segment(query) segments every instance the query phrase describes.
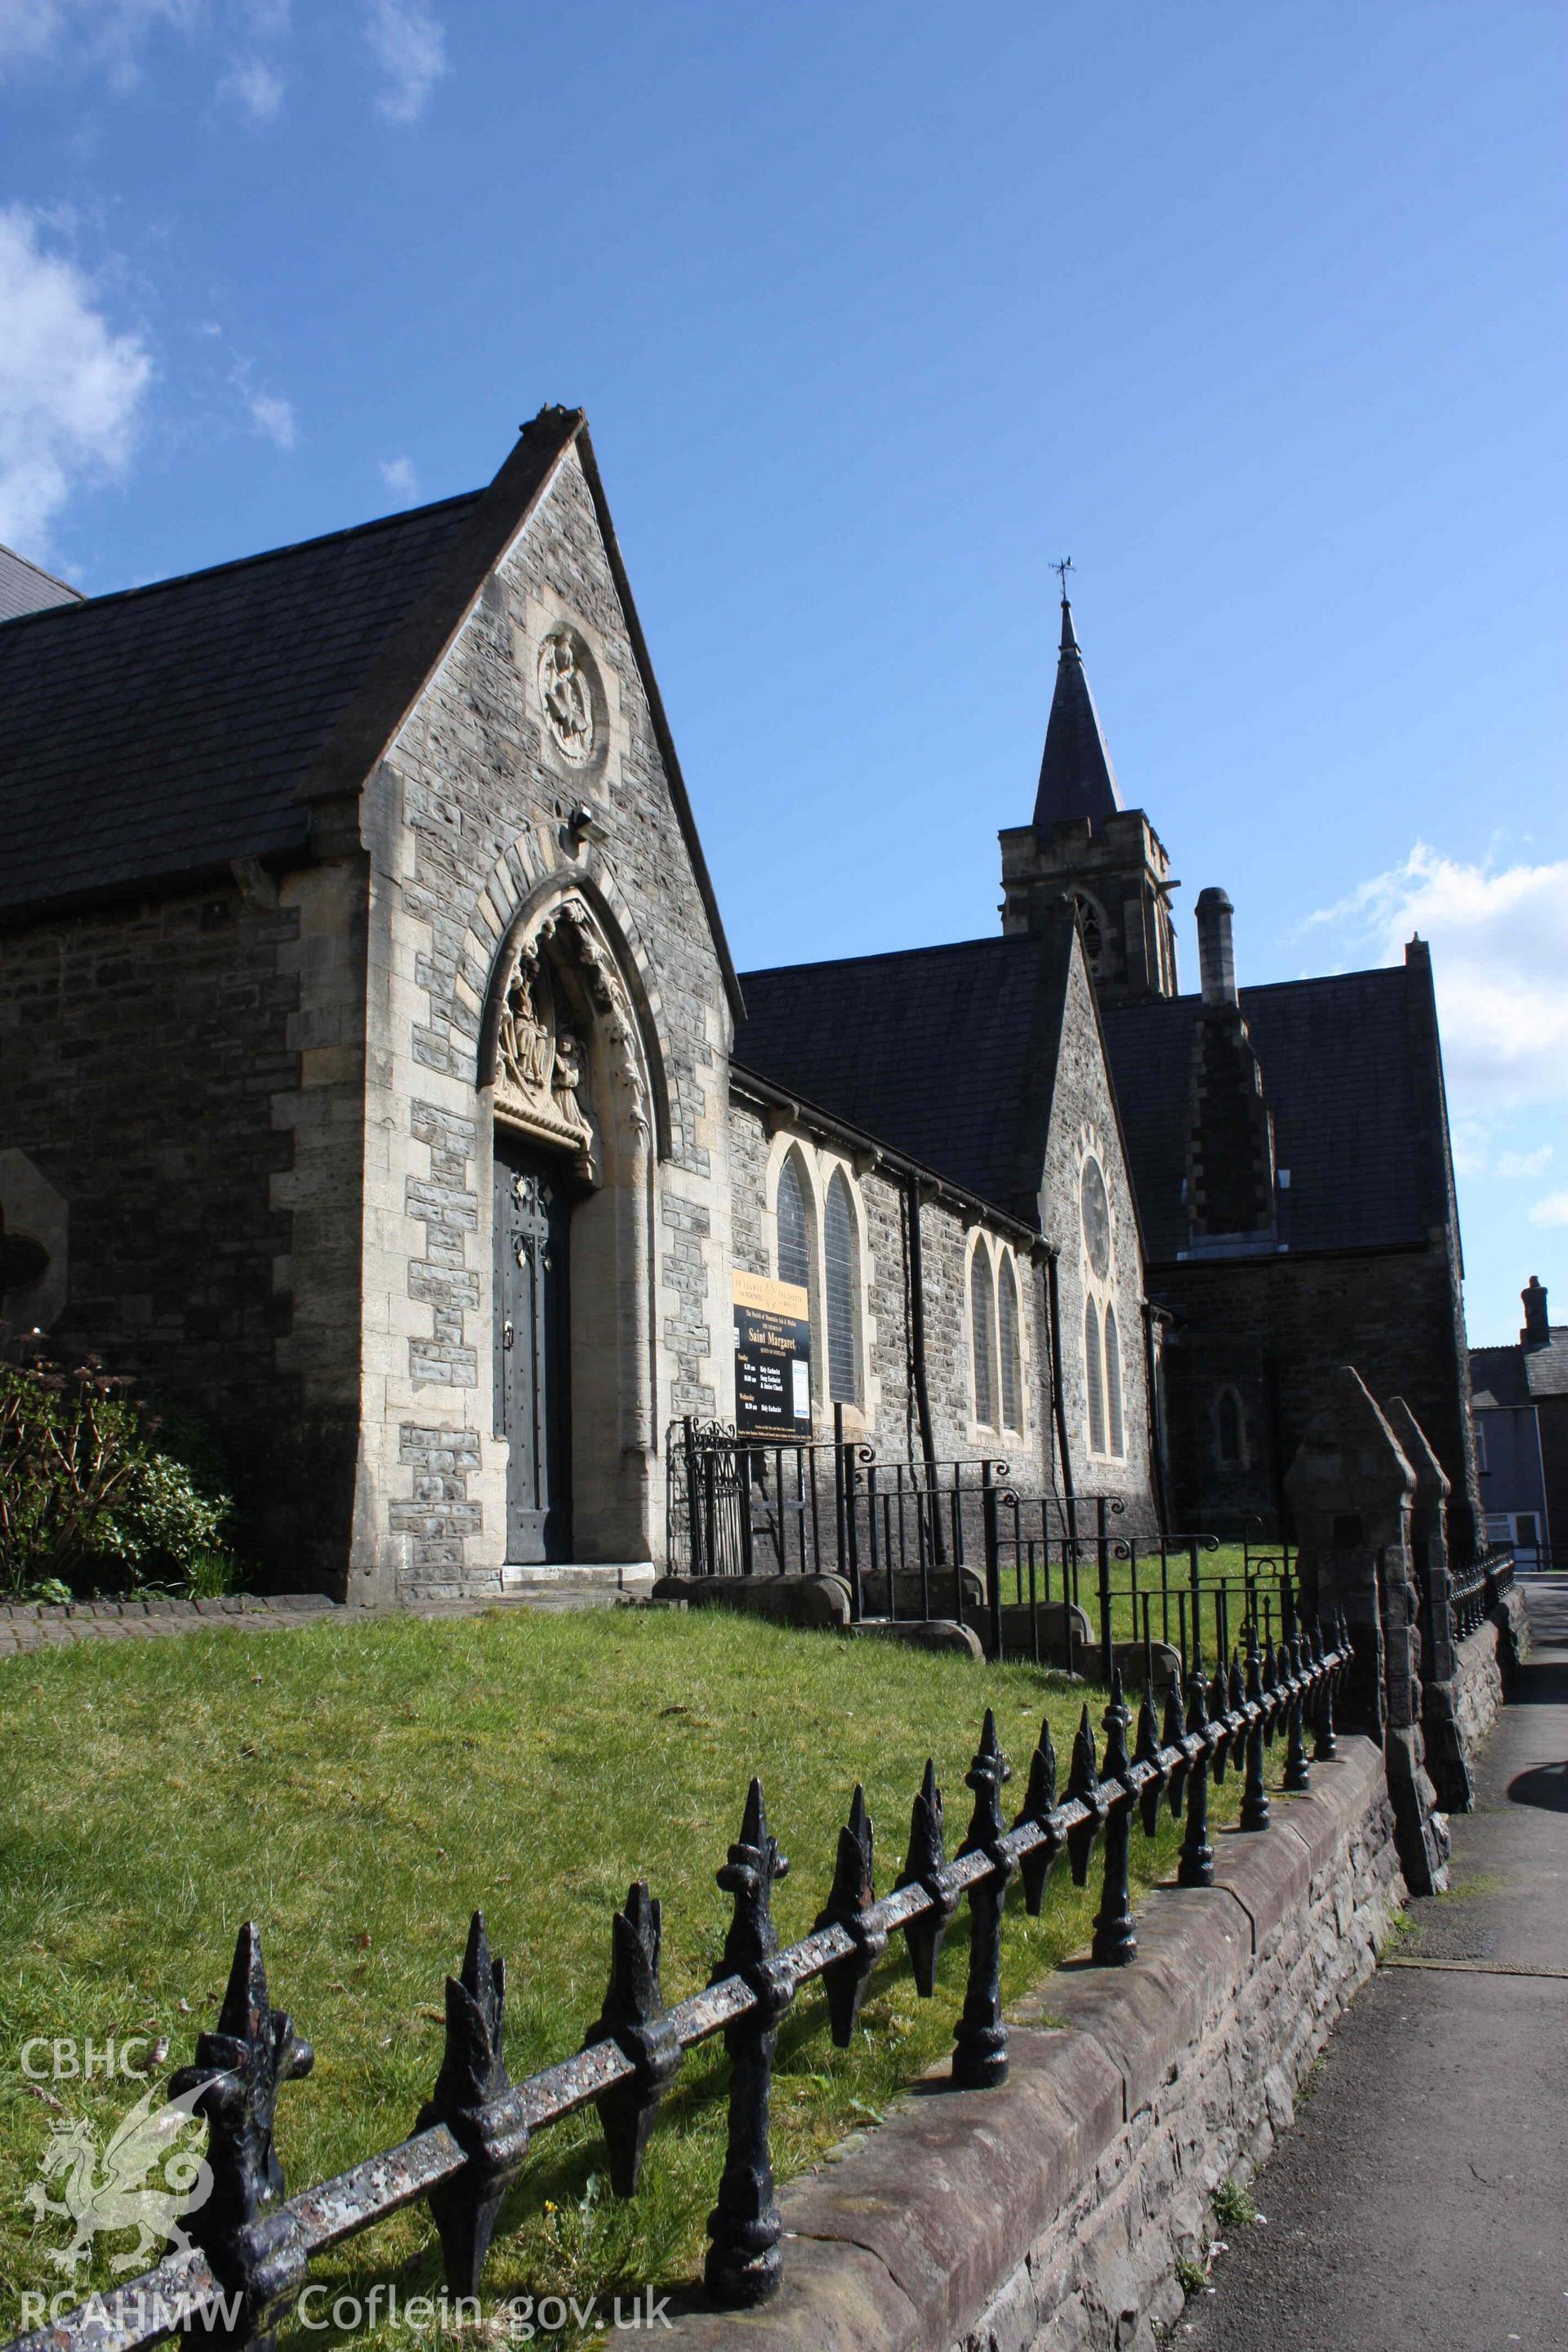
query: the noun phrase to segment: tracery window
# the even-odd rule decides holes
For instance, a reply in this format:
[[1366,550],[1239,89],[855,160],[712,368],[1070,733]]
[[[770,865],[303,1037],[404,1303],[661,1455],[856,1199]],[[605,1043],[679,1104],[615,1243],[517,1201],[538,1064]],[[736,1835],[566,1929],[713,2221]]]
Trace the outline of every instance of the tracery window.
[[858,1287],[858,1256],[855,1213],[847,1178],[841,1169],[835,1171],[828,1187],[825,1213],[826,1311],[829,1400],[854,1403],[858,1396],[857,1310]]
[[1010,1255],[1003,1256],[998,1305],[1003,1426],[1017,1431],[1023,1426],[1019,1303],[1016,1278]]
[[1105,1385],[1110,1452],[1120,1458],[1125,1454],[1121,1355],[1118,1322],[1113,1306],[1107,1304],[1104,1318]]
[[993,1281],[989,1257],[983,1242],[976,1245],[971,1262],[970,1308],[974,1419],[982,1426],[994,1426],[996,1411],[994,1369],[994,1312]]
[[1084,1337],[1089,1445],[1091,1453],[1103,1454],[1106,1449],[1104,1395],[1100,1325],[1094,1300],[1090,1298],[1086,1304]]
[[796,1161],[793,1154],[784,1160],[779,1172],[776,1210],[777,1234],[777,1279],[809,1288],[810,1258],[809,1225],[804,1189]]

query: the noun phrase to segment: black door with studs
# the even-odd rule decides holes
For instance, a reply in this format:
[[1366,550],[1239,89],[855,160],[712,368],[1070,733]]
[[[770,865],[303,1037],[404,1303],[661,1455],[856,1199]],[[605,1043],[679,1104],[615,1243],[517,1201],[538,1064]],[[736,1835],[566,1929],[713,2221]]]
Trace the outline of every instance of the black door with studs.
[[569,1239],[571,1203],[563,1158],[537,1149],[498,1126],[495,1133],[494,1189],[496,1250],[496,1381],[498,1429],[508,1439],[507,1559],[512,1564],[569,1560],[572,1547],[569,1402]]

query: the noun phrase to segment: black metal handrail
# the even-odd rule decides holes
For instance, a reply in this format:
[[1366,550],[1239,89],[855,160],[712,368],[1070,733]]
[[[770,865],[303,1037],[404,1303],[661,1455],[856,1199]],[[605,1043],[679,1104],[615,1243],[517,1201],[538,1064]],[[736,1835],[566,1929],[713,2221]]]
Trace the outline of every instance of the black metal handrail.
[[310,2071],[314,2053],[269,1999],[258,1927],[242,1927],[216,2030],[198,2036],[195,2063],[171,2081],[206,2121],[213,2192],[189,2218],[195,2248],[12,2343],[6,2352],[133,2352],[191,2324],[239,2350],[266,2343],[305,2286],[311,2257],[423,2200],[430,2203],[451,2291],[477,2299],[503,2193],[538,2130],[595,2104],[615,2194],[633,2195],[657,2109],[686,2051],[722,2032],[731,2063],[727,2158],[710,2225],[704,2284],[719,2305],[737,2309],[764,2301],[779,2285],[781,2226],[771,2165],[769,2101],[779,2021],[802,1985],[822,1979],[834,2043],[851,2042],[869,1977],[895,1933],[904,1934],[918,1996],[932,1997],[942,1941],[963,1896],[971,1908],[968,1977],[951,2069],[956,2085],[986,2089],[1006,2080],[1009,2040],[1000,1996],[1001,1935],[1006,1890],[1016,1874],[1034,1916],[1062,1852],[1081,1887],[1097,1838],[1104,1841],[1104,1887],[1090,1948],[1094,1963],[1124,1966],[1137,1951],[1128,1868],[1133,1812],[1152,1837],[1163,1802],[1186,1818],[1176,1877],[1186,1887],[1214,1885],[1208,1790],[1238,1758],[1245,1779],[1238,1826],[1250,1833],[1269,1826],[1263,1750],[1283,1731],[1287,1791],[1310,1786],[1305,1729],[1314,1729],[1313,1761],[1334,1756],[1333,1694],[1352,1654],[1342,1619],[1331,1643],[1288,1621],[1283,1640],[1219,1663],[1211,1686],[1197,1662],[1186,1685],[1167,1687],[1162,1717],[1146,1684],[1133,1737],[1119,1671],[1104,1712],[1102,1757],[1084,1706],[1063,1797],[1048,1720],[1032,1755],[1024,1805],[1010,1831],[1004,1825],[1000,1790],[1011,1776],[989,1709],[966,1783],[974,1797],[969,1829],[949,1862],[942,1796],[930,1761],[913,1807],[905,1862],[892,1895],[875,1896],[873,1827],[857,1787],[826,1901],[809,1937],[781,1951],[772,1916],[772,1890],[790,1867],[769,1830],[760,1781],[751,1781],[740,1833],[717,1877],[734,1906],[721,1959],[709,1988],[667,2011],[660,1993],[661,1910],[640,1881],[613,1919],[609,1990],[582,2052],[513,2085],[503,2061],[505,1975],[475,1914],[460,1977],[447,1980],[447,2045],[433,2093],[407,2141],[289,2200],[273,2136],[279,2088]]
[[1516,1564],[1510,1548],[1494,1546],[1468,1565],[1451,1572],[1450,1601],[1454,1633],[1462,1640],[1478,1631],[1498,1608],[1503,1596],[1514,1587]]

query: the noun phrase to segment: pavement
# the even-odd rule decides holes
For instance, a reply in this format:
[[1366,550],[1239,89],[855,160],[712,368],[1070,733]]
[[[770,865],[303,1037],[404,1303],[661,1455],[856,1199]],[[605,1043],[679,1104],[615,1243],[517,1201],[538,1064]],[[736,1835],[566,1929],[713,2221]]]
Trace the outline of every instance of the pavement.
[[1532,1580],[1528,1595],[1533,1652],[1479,1762],[1476,1811],[1452,1821],[1451,1892],[1409,1906],[1412,1922],[1331,2037],[1291,2129],[1251,2187],[1261,2218],[1229,2230],[1229,2247],[1173,2333],[1192,2352],[1568,2352],[1568,1578]]

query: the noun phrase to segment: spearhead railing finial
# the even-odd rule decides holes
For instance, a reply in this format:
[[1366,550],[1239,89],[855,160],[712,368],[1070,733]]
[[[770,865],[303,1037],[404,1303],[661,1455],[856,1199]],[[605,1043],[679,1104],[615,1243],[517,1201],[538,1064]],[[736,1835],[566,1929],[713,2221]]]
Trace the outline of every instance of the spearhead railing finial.
[[847,1822],[839,1830],[835,1874],[827,1901],[814,1925],[814,1934],[827,1927],[839,1927],[854,1939],[855,1950],[850,1957],[834,1963],[824,1974],[824,1988],[829,2010],[831,2036],[836,2047],[847,2047],[851,2042],[869,1974],[888,1947],[887,1931],[869,1917],[875,1903],[873,1827],[860,1783],[856,1783]]
[[1049,1822],[1058,1803],[1058,1761],[1048,1717],[1045,1717],[1031,1760],[1025,1801],[1016,1826],[1030,1822],[1043,1830],[1042,1842],[1026,1856],[1019,1870],[1026,1913],[1037,1917],[1062,1842]]
[[740,1838],[731,1845],[716,1882],[733,1897],[734,1910],[714,1982],[738,1975],[755,1997],[752,2010],[723,2029],[731,2065],[727,2160],[708,2226],[710,2244],[703,2274],[709,2292],[726,2308],[752,2307],[775,2293],[781,2277],[777,2245],[782,2225],[774,2200],[770,2140],[771,2085],[779,2021],[794,1998],[795,1976],[781,1957],[771,1907],[773,1886],[786,1875],[790,1864],[768,1830],[761,1781],[754,1778],[750,1784]]
[[307,2076],[314,2064],[311,2046],[297,2034],[288,2014],[270,2006],[259,1927],[253,1920],[241,1927],[216,2029],[198,2036],[195,2063],[171,2077],[170,2095],[175,2099],[195,2093],[191,2108],[206,2121],[213,2185],[210,2196],[192,2215],[190,2231],[226,2292],[241,2299],[238,2326],[216,2333],[269,2352],[278,2322],[286,2315],[306,2277],[308,2255],[293,2216],[284,2207],[287,2186],[273,2138],[277,2099],[282,2084]]
[[502,2196],[528,2152],[528,2127],[519,2117],[501,2112],[510,2085],[504,2061],[505,1962],[491,1954],[481,1913],[472,1916],[460,1976],[446,1979],[446,2046],[432,2098],[418,2113],[416,2130],[444,2123],[468,2158],[463,2172],[431,2194],[431,2208],[440,2239],[449,2289],[458,2296],[478,2295]]
[[601,2015],[584,2042],[585,2049],[611,2040],[635,2065],[632,2080],[613,2085],[595,2103],[605,2135],[612,2190],[626,2199],[636,2193],[647,2140],[658,2107],[683,2056],[679,2036],[666,2015],[660,1979],[662,1912],[644,1881],[630,1885],[625,1905],[612,1920],[612,1957],[608,1984]]
[[932,1759],[927,1759],[921,1790],[914,1801],[906,1858],[895,1886],[920,1885],[932,1897],[932,1908],[905,1927],[906,1944],[917,1995],[924,2000],[932,1997],[942,1946],[959,1897],[942,1879],[946,1864],[942,1801]]

